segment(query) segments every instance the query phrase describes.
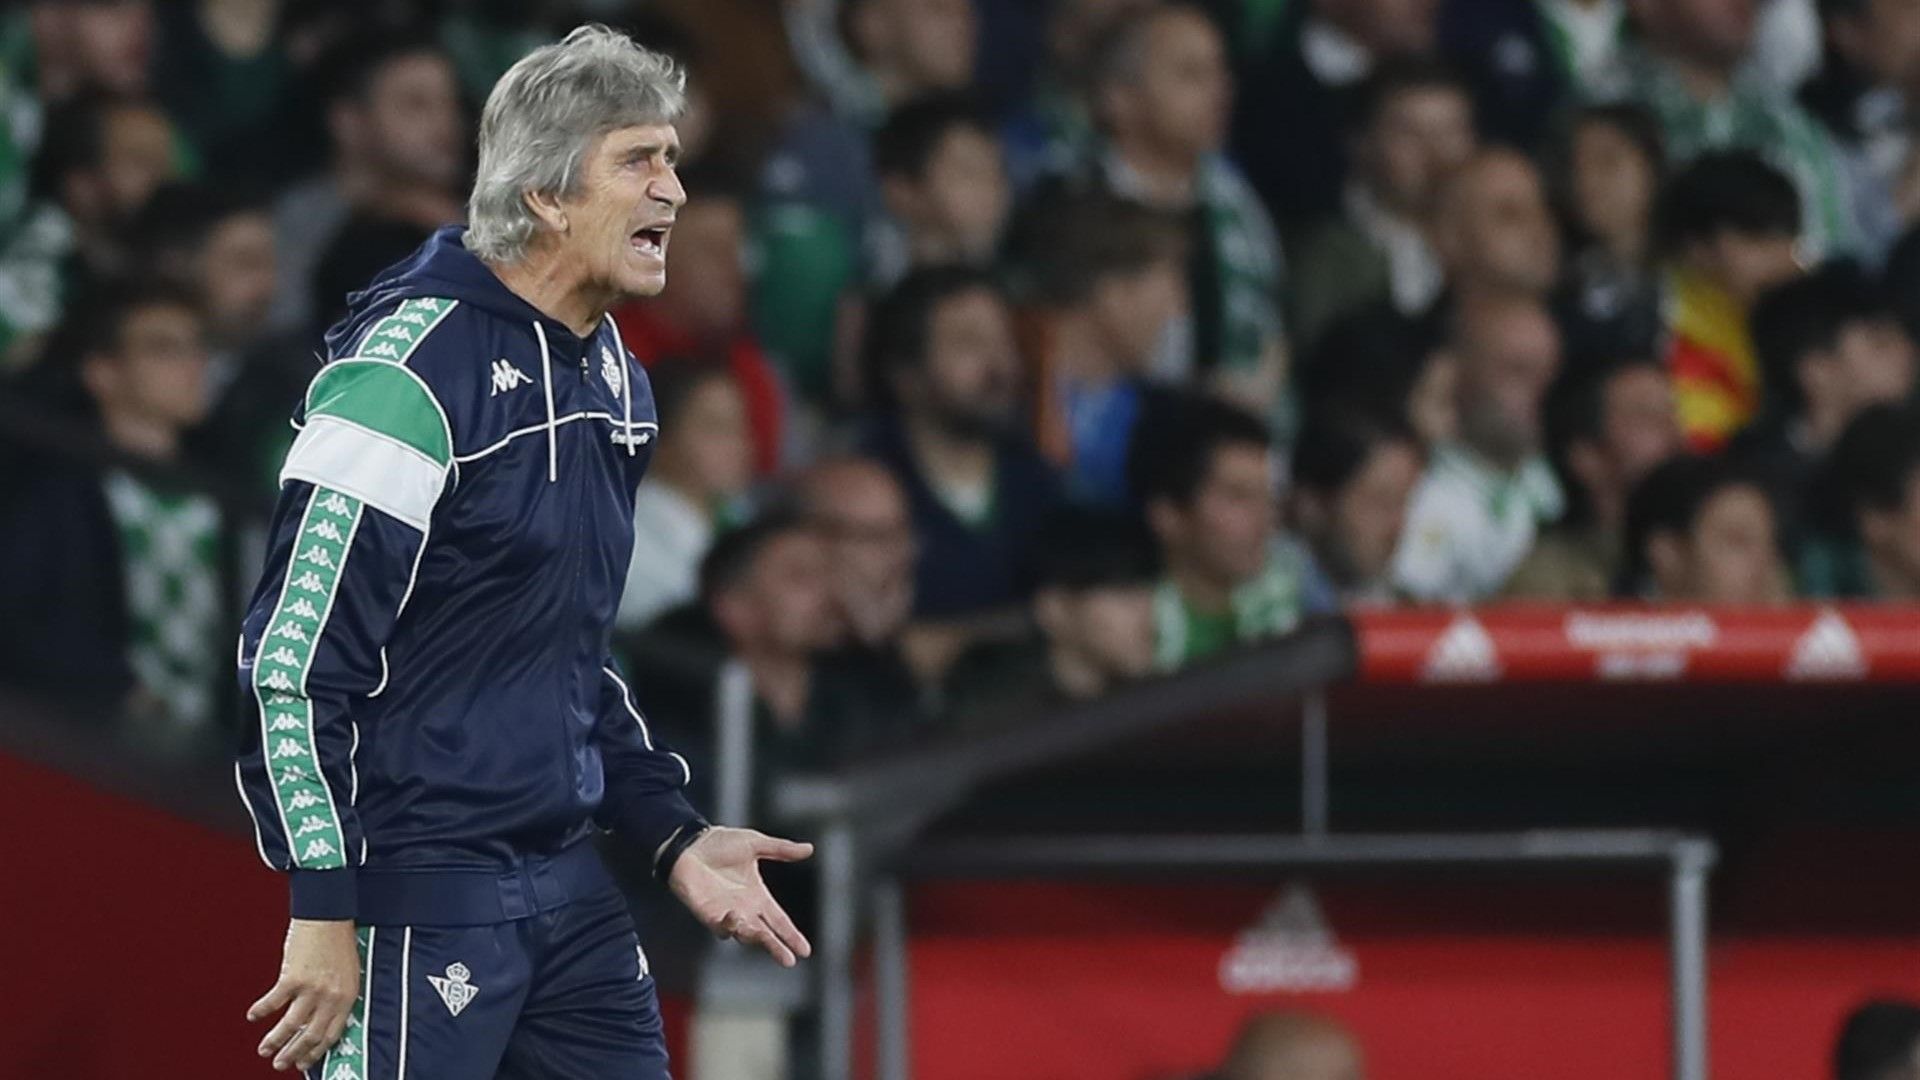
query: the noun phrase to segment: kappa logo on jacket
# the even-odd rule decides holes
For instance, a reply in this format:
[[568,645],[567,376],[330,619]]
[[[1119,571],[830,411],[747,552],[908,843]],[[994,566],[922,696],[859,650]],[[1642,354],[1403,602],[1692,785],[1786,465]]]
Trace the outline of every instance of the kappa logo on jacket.
[[530,376],[513,366],[509,360],[501,358],[493,361],[491,369],[491,390],[489,396],[495,396],[506,391],[510,391],[533,382]]
[[445,977],[429,975],[428,979],[447,1007],[451,1015],[457,1017],[477,995],[480,988],[469,982],[471,972],[463,963],[455,962],[446,967]]

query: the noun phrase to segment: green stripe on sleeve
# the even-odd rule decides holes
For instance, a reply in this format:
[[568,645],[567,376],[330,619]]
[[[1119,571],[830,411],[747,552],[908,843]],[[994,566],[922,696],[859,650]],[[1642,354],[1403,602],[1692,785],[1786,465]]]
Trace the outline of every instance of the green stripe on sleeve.
[[283,587],[254,659],[253,687],[259,706],[263,750],[293,867],[316,870],[337,869],[347,865],[346,839],[332,791],[326,780],[315,739],[313,704],[306,688],[312,660],[334,604],[341,574],[362,514],[361,502],[338,492],[316,487],[311,495],[297,534]]
[[348,358],[326,364],[308,391],[307,419],[330,415],[416,449],[442,468],[451,461],[451,434],[441,409],[417,374],[393,362]]

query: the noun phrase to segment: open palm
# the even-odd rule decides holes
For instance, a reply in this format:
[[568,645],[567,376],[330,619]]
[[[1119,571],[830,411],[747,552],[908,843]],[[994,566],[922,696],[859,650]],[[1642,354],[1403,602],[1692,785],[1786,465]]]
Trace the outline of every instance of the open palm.
[[813,845],[770,837],[750,829],[713,827],[699,837],[672,866],[669,883],[672,891],[705,927],[721,937],[759,945],[784,966],[791,967],[811,953],[811,945],[768,890],[759,870],[760,859],[795,863],[811,856]]

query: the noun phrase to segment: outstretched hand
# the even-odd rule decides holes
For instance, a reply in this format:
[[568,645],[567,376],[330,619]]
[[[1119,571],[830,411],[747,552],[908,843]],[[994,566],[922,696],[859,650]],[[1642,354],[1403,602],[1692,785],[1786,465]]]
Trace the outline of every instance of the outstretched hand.
[[811,955],[810,943],[770,893],[761,876],[758,861],[799,862],[811,856],[814,845],[770,837],[750,829],[713,827],[700,836],[673,864],[669,884],[672,891],[703,925],[720,937],[759,945],[786,968]]

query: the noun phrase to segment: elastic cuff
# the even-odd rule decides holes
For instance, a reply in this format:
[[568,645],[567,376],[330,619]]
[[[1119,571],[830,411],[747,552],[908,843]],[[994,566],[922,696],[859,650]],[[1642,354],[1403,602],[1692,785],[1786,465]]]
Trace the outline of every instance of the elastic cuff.
[[696,816],[681,826],[662,844],[656,853],[653,872],[656,879],[663,882],[669,880],[674,866],[682,855],[707,831],[713,827],[702,817]]
[[611,821],[614,830],[625,843],[654,857],[669,839],[687,823],[700,817],[679,789],[651,792],[643,797],[628,800],[619,807]]
[[289,875],[291,918],[320,921],[353,920],[357,913],[357,880],[355,868],[348,867],[332,870],[292,870]]

